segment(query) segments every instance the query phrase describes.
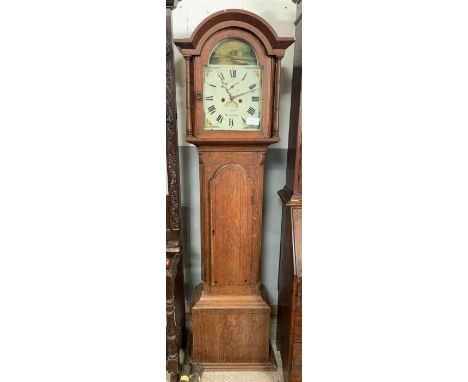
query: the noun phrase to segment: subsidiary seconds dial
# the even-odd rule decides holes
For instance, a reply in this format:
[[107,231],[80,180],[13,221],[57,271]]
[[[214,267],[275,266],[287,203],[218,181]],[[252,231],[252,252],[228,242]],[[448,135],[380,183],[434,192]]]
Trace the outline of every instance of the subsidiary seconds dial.
[[211,130],[260,130],[262,95],[262,69],[258,66],[236,65],[211,65],[204,68],[204,89],[203,93],[204,113],[204,128]]

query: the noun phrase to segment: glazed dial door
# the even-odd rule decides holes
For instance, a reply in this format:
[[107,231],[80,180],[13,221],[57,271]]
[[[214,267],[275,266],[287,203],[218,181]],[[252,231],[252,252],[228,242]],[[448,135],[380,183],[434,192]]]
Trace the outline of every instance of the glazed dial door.
[[262,68],[258,64],[256,55],[252,47],[243,41],[235,39],[225,39],[215,46],[208,65],[204,66],[203,73],[203,96],[204,130],[259,130],[261,126],[262,110]]

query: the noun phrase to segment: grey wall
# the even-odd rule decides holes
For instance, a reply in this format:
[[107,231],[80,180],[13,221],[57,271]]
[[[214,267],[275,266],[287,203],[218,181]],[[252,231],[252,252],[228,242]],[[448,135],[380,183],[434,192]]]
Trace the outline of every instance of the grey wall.
[[[281,204],[277,191],[283,188],[285,181],[287,149],[268,149],[265,160],[265,177],[264,192],[262,250],[262,281],[266,289],[271,304],[277,304],[277,286],[281,223]],[[184,263],[187,300],[191,299],[193,289],[201,280],[200,209],[198,154],[195,146],[180,146],[181,197],[184,235]]]

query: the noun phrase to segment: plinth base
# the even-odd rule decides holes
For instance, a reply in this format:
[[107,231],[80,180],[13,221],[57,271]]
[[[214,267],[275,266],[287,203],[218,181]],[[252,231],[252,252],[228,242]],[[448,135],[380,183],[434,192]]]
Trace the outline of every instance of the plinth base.
[[192,347],[191,356],[192,362],[201,363],[206,370],[274,370],[275,366],[273,353],[269,344],[270,326],[270,307],[259,294],[241,295],[210,295],[202,293],[201,297],[192,308]]
[[270,343],[269,356],[269,361],[265,363],[205,363],[201,363],[205,371],[275,371],[277,368],[277,366],[273,351],[271,344]]

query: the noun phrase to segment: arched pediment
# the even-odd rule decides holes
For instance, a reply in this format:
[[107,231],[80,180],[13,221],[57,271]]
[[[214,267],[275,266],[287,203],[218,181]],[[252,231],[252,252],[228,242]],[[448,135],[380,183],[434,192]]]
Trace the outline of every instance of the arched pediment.
[[263,44],[268,55],[272,56],[283,57],[286,48],[294,42],[294,38],[284,37],[278,37],[276,33],[270,24],[262,18],[249,11],[234,9],[228,9],[215,13],[208,17],[195,29],[190,38],[182,39],[174,39],[174,42],[184,56],[195,56],[200,55],[203,46],[208,38],[217,32],[227,28],[236,27],[247,31],[258,37]]

